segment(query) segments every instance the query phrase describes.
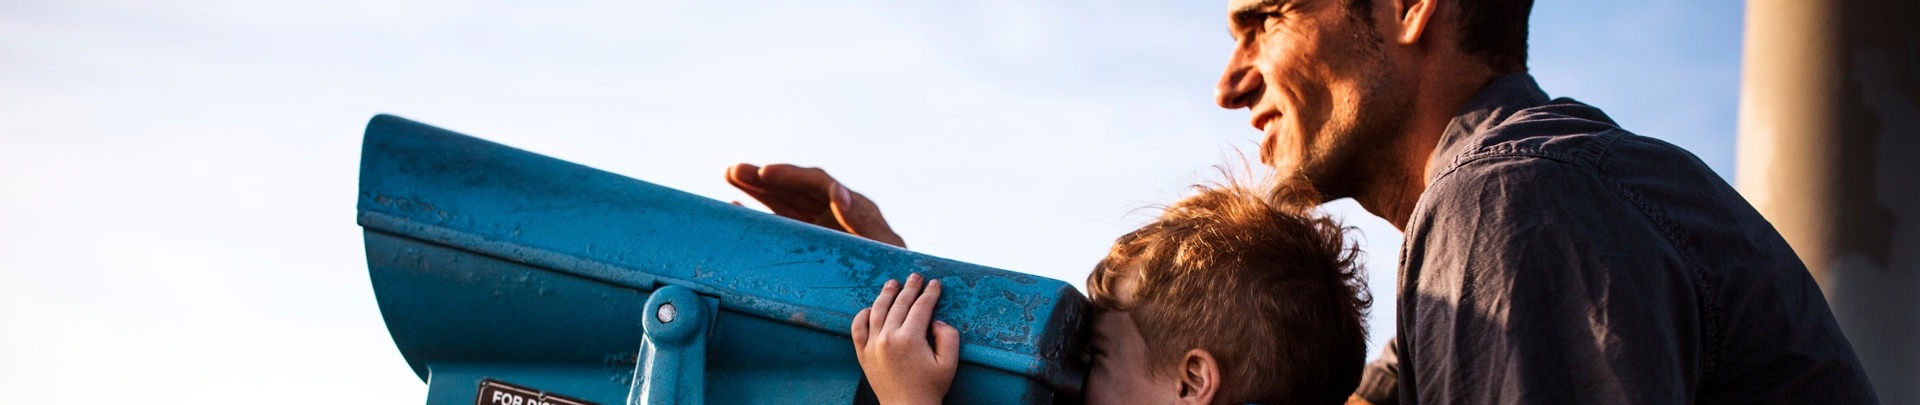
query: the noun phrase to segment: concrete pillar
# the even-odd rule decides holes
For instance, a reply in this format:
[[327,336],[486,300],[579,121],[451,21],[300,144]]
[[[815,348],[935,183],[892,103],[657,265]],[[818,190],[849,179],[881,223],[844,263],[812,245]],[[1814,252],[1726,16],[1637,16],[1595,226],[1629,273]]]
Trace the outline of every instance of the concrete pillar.
[[1740,106],[1737,187],[1784,235],[1817,279],[1885,404],[1920,404],[1920,0],[1753,0],[1748,3]]

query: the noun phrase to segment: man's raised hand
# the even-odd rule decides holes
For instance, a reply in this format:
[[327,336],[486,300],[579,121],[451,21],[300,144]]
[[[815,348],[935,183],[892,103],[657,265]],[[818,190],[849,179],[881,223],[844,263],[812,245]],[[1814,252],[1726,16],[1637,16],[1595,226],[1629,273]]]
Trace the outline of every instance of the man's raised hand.
[[821,169],[783,164],[774,164],[763,167],[742,163],[731,167],[726,174],[727,181],[766,206],[777,215],[838,230],[880,242],[905,248],[904,240],[892,230],[874,203],[859,193],[849,190]]

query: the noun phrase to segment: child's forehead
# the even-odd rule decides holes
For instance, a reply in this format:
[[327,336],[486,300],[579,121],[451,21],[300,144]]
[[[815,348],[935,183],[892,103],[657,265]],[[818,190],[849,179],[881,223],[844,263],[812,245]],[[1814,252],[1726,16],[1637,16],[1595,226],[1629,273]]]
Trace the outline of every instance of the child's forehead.
[[1137,327],[1132,320],[1129,312],[1100,309],[1096,309],[1092,317],[1093,323],[1091,330],[1091,338],[1097,342],[1114,342],[1122,339],[1125,335],[1139,333]]

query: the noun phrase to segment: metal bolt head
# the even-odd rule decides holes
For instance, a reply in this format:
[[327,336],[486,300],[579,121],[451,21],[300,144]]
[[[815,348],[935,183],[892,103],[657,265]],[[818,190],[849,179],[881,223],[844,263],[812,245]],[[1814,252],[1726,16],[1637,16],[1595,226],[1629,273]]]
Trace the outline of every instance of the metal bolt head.
[[657,317],[662,324],[673,322],[677,314],[677,310],[673,304],[670,302],[661,305],[657,311]]

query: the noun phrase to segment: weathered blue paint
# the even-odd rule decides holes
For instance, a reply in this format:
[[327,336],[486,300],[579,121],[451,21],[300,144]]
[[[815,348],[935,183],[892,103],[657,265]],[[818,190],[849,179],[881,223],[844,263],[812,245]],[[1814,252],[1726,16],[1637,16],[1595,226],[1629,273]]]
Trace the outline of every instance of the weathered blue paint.
[[648,321],[659,314],[647,304],[656,292],[683,288],[714,310],[705,331],[703,375],[674,374],[675,386],[695,386],[708,404],[870,402],[846,332],[853,315],[870,303],[884,281],[919,272],[948,286],[935,316],[961,329],[963,362],[948,403],[1043,404],[1079,391],[1085,368],[1077,360],[1085,322],[1085,299],[1065,282],[924,255],[382,114],[370,121],[364,143],[358,205],[373,286],[391,335],[408,363],[429,385],[430,404],[472,404],[480,380],[491,379],[603,404],[622,404],[646,391]]

